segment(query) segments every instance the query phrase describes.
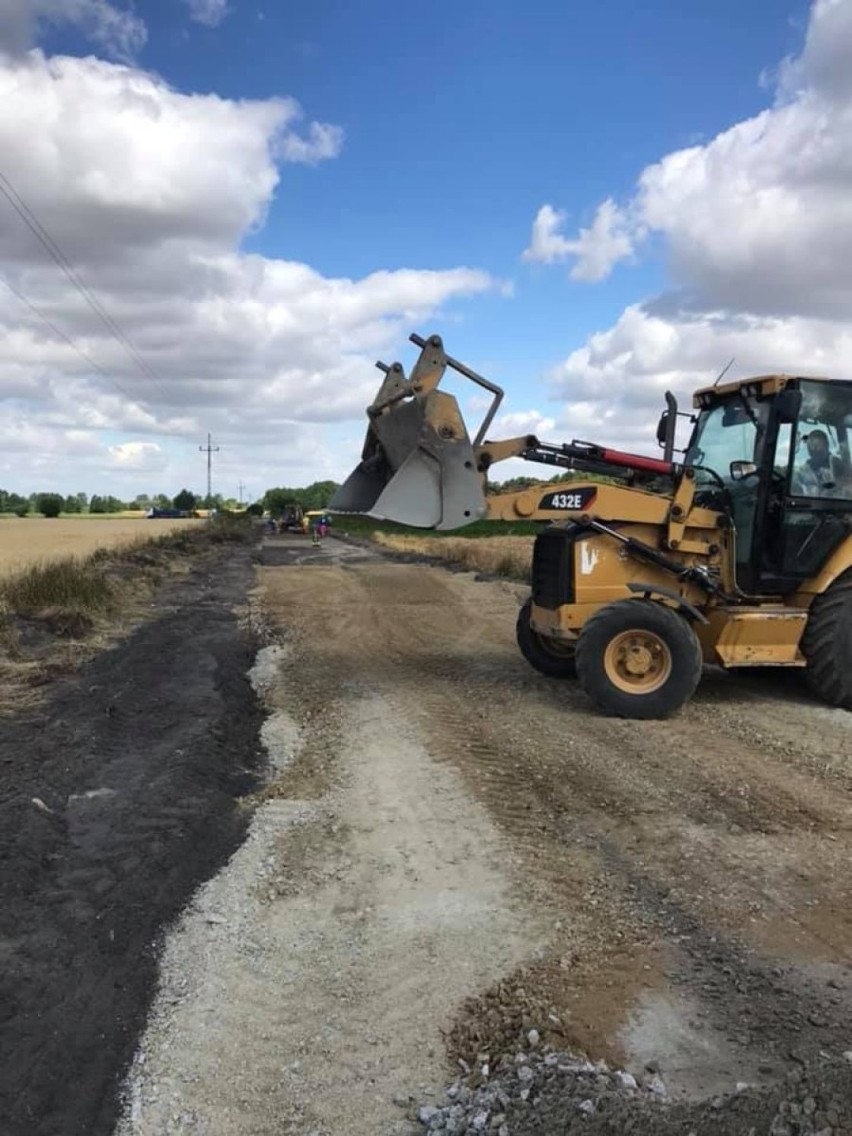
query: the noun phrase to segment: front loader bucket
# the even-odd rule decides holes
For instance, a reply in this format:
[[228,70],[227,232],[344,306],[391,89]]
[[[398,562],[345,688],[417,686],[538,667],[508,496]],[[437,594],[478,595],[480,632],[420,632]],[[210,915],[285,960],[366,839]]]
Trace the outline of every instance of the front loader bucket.
[[425,399],[396,404],[374,419],[368,429],[362,461],[331,499],[330,510],[336,513],[357,513],[416,527],[444,530],[460,528],[484,516],[486,507],[481,478],[477,471],[474,451],[453,396],[433,390]]
[[[454,396],[436,389],[446,365],[463,366],[445,356],[439,336],[425,341],[411,337],[424,348],[409,380],[405,379],[401,365],[380,366],[387,375],[372,406],[367,410],[370,421],[360,463],[330,501],[331,512],[360,514],[422,528],[453,530],[469,524],[486,515],[483,480],[477,469],[476,454]],[[483,380],[488,389],[500,391]]]

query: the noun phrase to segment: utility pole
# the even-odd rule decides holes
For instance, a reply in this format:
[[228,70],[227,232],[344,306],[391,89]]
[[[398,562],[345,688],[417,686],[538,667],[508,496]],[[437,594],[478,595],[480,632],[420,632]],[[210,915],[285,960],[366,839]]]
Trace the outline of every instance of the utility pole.
[[207,446],[198,446],[199,452],[207,452],[207,506],[210,507],[212,500],[212,454],[219,451],[219,446],[212,447],[211,442],[211,436],[208,432],[207,441]]
[[243,494],[244,484],[241,480],[238,487],[239,497],[239,504],[242,505],[243,499]]

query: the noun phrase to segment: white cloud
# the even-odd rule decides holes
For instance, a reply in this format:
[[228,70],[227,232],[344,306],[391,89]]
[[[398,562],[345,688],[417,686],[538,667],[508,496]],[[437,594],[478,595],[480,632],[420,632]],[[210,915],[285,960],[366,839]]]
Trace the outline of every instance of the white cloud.
[[184,0],[189,9],[190,17],[197,22],[208,27],[217,27],[229,13],[227,0]]
[[5,399],[0,431],[0,487],[23,490],[34,487],[20,454],[32,455],[63,491],[132,493],[204,484],[196,448],[210,430],[222,448],[216,466],[234,487],[240,478],[257,491],[273,484],[348,473],[335,451],[337,422],[361,419],[378,383],[373,361],[457,299],[500,287],[486,273],[469,267],[378,269],[358,279],[326,277],[306,264],[241,251],[245,236],[261,229],[287,163],[333,158],[342,142],[338,127],[306,121],[293,99],[237,100],[181,93],[145,71],[92,58],[50,58],[35,50],[20,58],[0,60],[0,168],[138,350],[151,374],[142,373],[4,199],[0,198],[0,260],[3,276],[100,368],[95,370],[0,283],[0,398]]
[[525,260],[548,263],[573,257],[575,261],[571,271],[572,279],[593,282],[605,278],[617,262],[632,253],[637,233],[631,231],[629,219],[610,198],[597,209],[591,228],[581,229],[577,239],[568,239],[559,232],[567,217],[547,204],[541,207],[533,223],[531,243],[522,255]]
[[499,438],[508,437],[517,437],[527,434],[532,434],[543,440],[551,440],[557,423],[553,417],[541,414],[537,409],[520,411],[508,412],[497,416],[494,425],[489,434]]
[[707,144],[671,153],[641,172],[634,196],[621,208],[608,199],[599,208],[593,225],[572,241],[561,234],[566,216],[545,205],[535,219],[527,258],[547,261],[573,259],[580,279],[602,279],[619,260],[629,256],[648,233],[661,234],[668,242],[673,274],[680,285],[695,288],[727,305],[765,311],[800,310],[803,301],[815,309],[844,307],[852,284],[852,203],[852,67],[852,3],[848,0],[816,0],[803,53],[783,65],[776,105],[720,134]]
[[[628,308],[612,328],[594,335],[553,373],[554,393],[568,401],[566,426],[574,406],[597,415],[600,430],[615,427],[622,441],[645,442],[667,386],[684,393],[713,379],[732,356],[736,359],[733,375],[777,370],[852,375],[852,342],[847,321],[852,299],[852,67],[852,0],[815,0],[802,53],[779,67],[775,102],[759,114],[720,133],[708,143],[668,154],[641,172],[634,195],[622,206],[601,205],[601,232],[614,231],[620,236],[594,261],[599,246],[590,238],[596,226],[573,241],[562,235],[565,218],[551,210],[546,216],[544,251],[551,250],[550,260],[574,259],[574,275],[600,280],[619,258],[634,254],[647,234],[655,234],[667,254],[671,287],[659,298]],[[615,406],[614,420],[604,414]]]
[[277,153],[286,161],[314,164],[319,161],[337,157],[342,147],[343,139],[343,129],[337,126],[319,123],[310,123],[307,137],[301,137],[294,133],[288,133],[283,136],[277,146]]
[[154,474],[164,471],[167,467],[167,460],[161,447],[155,443],[145,442],[128,442],[107,447],[110,461],[117,469]]
[[[213,95],[189,95],[178,92],[150,73],[94,59],[46,58],[36,50],[21,61],[0,66],[0,154],[15,187],[73,262],[114,261],[134,248],[147,249],[154,243],[198,241],[216,248],[237,243],[246,230],[261,223],[279,179],[275,157],[293,162],[335,156],[323,132],[339,129],[310,123],[306,140],[298,133],[303,111],[293,99],[236,102]],[[5,225],[0,233],[0,249],[6,256],[31,255],[32,237],[23,225]]]
[[107,0],[0,0],[0,50],[18,56],[34,44],[41,29],[46,25],[60,26],[65,25],[75,26],[85,35],[109,54],[120,59],[130,60],[147,42],[147,30],[143,21],[130,10],[118,8]]

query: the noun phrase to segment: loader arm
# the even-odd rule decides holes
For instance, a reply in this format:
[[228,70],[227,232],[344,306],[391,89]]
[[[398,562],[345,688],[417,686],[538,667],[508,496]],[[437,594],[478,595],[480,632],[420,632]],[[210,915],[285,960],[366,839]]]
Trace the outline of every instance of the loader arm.
[[[411,341],[422,349],[408,379],[401,363],[376,363],[385,376],[367,413],[369,424],[360,462],[329,503],[332,513],[365,515],[417,527],[454,531],[481,519],[551,521],[589,515],[590,510],[604,522],[629,517],[648,524],[669,524],[669,547],[704,553],[708,541],[686,537],[686,521],[693,506],[694,484],[691,473],[673,462],[624,452],[581,441],[553,445],[528,435],[493,442],[485,437],[503,398],[503,390],[446,353],[440,336],[410,336]],[[488,496],[487,475],[493,464],[515,457],[567,471],[609,476],[620,484],[582,483],[539,485],[516,493]],[[448,367],[491,394],[491,402],[472,440],[455,396],[437,389]],[[663,478],[666,491],[648,491],[642,486]]]

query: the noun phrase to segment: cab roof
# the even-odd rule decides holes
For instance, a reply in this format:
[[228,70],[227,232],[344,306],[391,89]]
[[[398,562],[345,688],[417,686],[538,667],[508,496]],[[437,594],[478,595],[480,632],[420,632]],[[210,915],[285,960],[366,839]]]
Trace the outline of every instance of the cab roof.
[[696,409],[707,405],[727,395],[742,391],[747,394],[761,394],[765,396],[779,393],[793,381],[804,380],[810,382],[831,383],[840,381],[826,376],[809,375],[767,374],[701,388],[693,394],[693,405]]

